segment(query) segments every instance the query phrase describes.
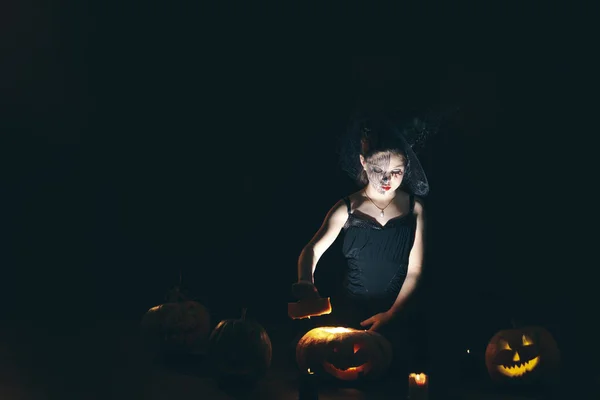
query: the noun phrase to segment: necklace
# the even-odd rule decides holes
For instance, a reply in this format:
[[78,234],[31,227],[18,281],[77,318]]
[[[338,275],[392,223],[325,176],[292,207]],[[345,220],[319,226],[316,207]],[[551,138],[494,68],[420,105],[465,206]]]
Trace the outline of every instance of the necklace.
[[388,204],[383,208],[379,207],[368,195],[366,192],[366,188],[364,191],[365,196],[380,210],[380,217],[384,217],[384,211],[391,203],[394,199],[393,197]]

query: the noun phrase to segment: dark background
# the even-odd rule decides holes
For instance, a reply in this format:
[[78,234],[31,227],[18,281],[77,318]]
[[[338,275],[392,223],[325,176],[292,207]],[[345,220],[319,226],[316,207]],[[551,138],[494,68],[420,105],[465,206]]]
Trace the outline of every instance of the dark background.
[[[0,78],[2,94],[2,265],[5,320],[36,318],[62,319],[137,318],[162,299],[167,288],[176,283],[182,270],[184,284],[218,316],[235,316],[243,306],[263,321],[284,321],[298,255],[334,202],[357,188],[338,170],[334,144],[352,112],[361,107],[436,109],[456,105],[461,107],[420,155],[432,188],[426,202],[428,214],[428,312],[436,333],[459,346],[484,343],[499,328],[510,326],[510,318],[547,325],[567,349],[577,336],[572,320],[584,308],[573,299],[584,290],[572,282],[582,231],[573,226],[579,203],[563,144],[567,137],[577,139],[572,117],[581,113],[582,79],[574,28],[580,25],[571,10],[510,8],[503,6],[441,6],[435,9],[400,7],[392,10],[320,9],[302,5],[256,9],[202,9],[198,7],[79,3],[52,7],[26,1],[2,6],[3,69]],[[319,265],[324,294],[329,290],[326,270],[340,264],[339,248],[334,246]]]

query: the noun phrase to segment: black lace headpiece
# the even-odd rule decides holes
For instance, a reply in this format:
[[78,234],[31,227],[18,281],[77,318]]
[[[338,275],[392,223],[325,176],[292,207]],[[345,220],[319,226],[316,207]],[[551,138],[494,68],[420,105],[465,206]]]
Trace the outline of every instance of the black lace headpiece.
[[366,158],[377,152],[389,150],[398,151],[404,154],[407,159],[407,167],[402,186],[408,191],[419,196],[426,196],[429,191],[429,183],[416,153],[422,149],[428,138],[437,133],[442,120],[441,116],[427,115],[423,117],[399,118],[392,118],[381,115],[362,115],[352,119],[344,136],[340,142],[339,152],[341,168],[348,173],[350,177],[360,184],[365,184],[364,172],[358,156],[362,155]]

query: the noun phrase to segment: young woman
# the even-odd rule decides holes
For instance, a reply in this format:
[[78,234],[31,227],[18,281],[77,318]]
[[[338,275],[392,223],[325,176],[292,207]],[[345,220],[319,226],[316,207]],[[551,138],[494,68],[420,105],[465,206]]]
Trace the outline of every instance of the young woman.
[[319,230],[301,252],[298,263],[298,280],[292,287],[293,294],[300,299],[319,295],[314,283],[314,273],[320,258],[329,248],[340,234],[344,234],[342,249],[347,264],[341,297],[332,299],[333,312],[330,317],[335,323],[343,326],[376,331],[389,338],[396,349],[398,328],[405,324],[414,307],[410,307],[423,273],[425,246],[425,215],[422,197],[428,193],[429,187],[426,177],[416,156],[407,140],[409,130],[416,131],[414,123],[404,127],[398,127],[381,117],[355,121],[351,126],[342,153],[343,168],[360,184],[360,190],[341,199],[329,210]]

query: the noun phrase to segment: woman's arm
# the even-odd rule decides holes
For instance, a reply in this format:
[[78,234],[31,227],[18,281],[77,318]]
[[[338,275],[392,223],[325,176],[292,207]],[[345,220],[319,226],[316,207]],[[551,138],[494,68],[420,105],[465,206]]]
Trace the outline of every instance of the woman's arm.
[[332,244],[336,239],[344,225],[348,217],[348,213],[347,208],[343,200],[340,200],[330,209],[324,220],[320,228],[308,244],[302,249],[298,262],[298,280],[314,283],[314,274],[318,261],[324,253]]
[[416,217],[416,226],[415,237],[411,251],[409,255],[409,261],[406,278],[396,299],[389,311],[394,314],[401,310],[412,295],[417,287],[421,277],[424,260],[425,244],[425,217],[423,203],[419,198],[415,198],[414,212]]

